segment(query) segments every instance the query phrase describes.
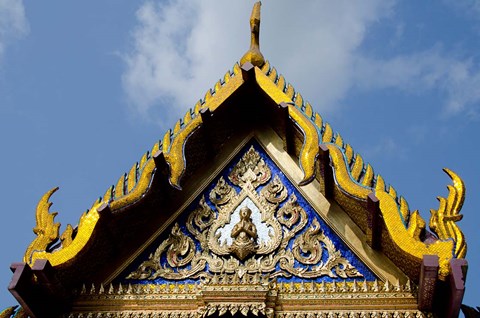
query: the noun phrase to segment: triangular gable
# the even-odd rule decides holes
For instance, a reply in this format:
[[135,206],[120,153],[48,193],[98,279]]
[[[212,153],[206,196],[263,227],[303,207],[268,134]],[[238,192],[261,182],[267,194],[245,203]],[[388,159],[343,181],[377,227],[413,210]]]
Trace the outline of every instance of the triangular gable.
[[[439,210],[432,210],[430,226],[437,236],[426,231],[426,224],[417,211],[411,212],[406,201],[373,170],[312,108],[261,55],[259,48],[260,3],[256,3],[251,18],[251,48],[238,64],[191,110],[125,174],[81,217],[77,229],[69,225],[61,236],[48,201],[55,188],[46,193],[38,203],[36,237],[27,249],[23,263],[13,265],[14,275],[10,289],[27,313],[48,316],[63,309],[53,306],[58,301],[73,301],[74,311],[80,308],[79,316],[100,298],[104,299],[102,312],[117,300],[113,284],[105,294],[104,284],[118,282],[116,293],[125,304],[138,311],[137,302],[151,290],[149,281],[158,280],[156,297],[164,302],[149,304],[158,312],[170,311],[168,301],[187,294],[192,299],[190,316],[241,311],[273,315],[275,300],[264,298],[276,295],[283,297],[289,313],[278,311],[279,317],[296,311],[297,293],[303,294],[302,299],[316,299],[311,310],[326,310],[354,295],[362,310],[385,306],[395,310],[400,302],[404,309],[432,310],[436,286],[460,295],[458,291],[438,281],[449,279],[460,287],[464,278],[466,246],[463,234],[457,225],[465,191],[463,182],[454,172],[445,169],[453,181],[448,198],[440,198]],[[226,290],[238,292],[249,299],[256,290],[259,298],[247,308],[238,299],[235,306],[227,305],[235,298],[221,293]],[[234,168],[249,155],[263,158],[246,168]],[[201,283],[201,294],[195,294],[194,281],[203,276],[212,279]],[[89,280],[94,283],[89,293],[83,287],[77,295],[73,290]],[[407,278],[419,284],[418,303]],[[186,284],[170,288],[169,281],[182,281]],[[359,297],[357,279],[365,280]],[[271,277],[279,279],[282,285],[276,286]],[[174,308],[176,318],[184,313]],[[197,306],[198,295],[205,306]],[[336,294],[348,291],[353,294],[340,296]],[[130,285],[126,291],[122,287],[122,282]],[[328,290],[334,295],[318,295]],[[216,295],[207,301],[209,291]],[[332,280],[343,279],[339,286]],[[258,172],[267,166],[270,172]],[[329,287],[314,285],[327,282]],[[216,282],[217,273],[224,278]],[[376,304],[367,303],[373,297]],[[218,161],[227,158],[222,166]],[[263,275],[259,281],[255,273]]]
[[[81,218],[76,232],[69,226],[62,235],[63,241],[62,247],[53,251],[49,249],[51,242],[60,237],[57,226],[48,210],[49,191],[40,201],[37,216],[43,230],[27,249],[24,261],[32,265],[38,259],[48,259],[54,267],[66,267],[93,244],[94,232],[100,231],[98,224],[112,213],[129,209],[141,202],[151,188],[156,177],[163,183],[167,179],[170,185],[180,190],[181,180],[198,170],[217,151],[242,128],[240,124],[251,118],[259,125],[272,127],[284,142],[284,148],[297,158],[302,175],[298,185],[306,185],[316,178],[321,184],[321,193],[333,192],[329,198],[337,202],[368,237],[369,244],[374,243],[413,280],[419,280],[422,255],[437,255],[439,259],[439,277],[444,280],[450,273],[450,259],[465,257],[466,244],[462,233],[455,222],[460,219],[459,213],[464,195],[463,181],[451,171],[447,171],[454,181],[449,197],[441,200],[440,208],[432,214],[431,224],[439,234],[439,240],[432,235],[424,236],[426,224],[417,211],[410,211],[406,200],[398,194],[392,186],[387,187],[383,178],[373,173],[373,168],[343,140],[339,134],[334,134],[331,126],[322,119],[293,87],[267,62],[260,69],[247,63],[241,67],[237,64],[215,86],[215,90],[209,90],[203,99],[177,123],[172,131],[167,131],[162,141],[157,143],[113,186]],[[369,220],[367,202],[373,193],[378,201],[377,211],[385,225],[372,228]],[[333,167],[333,175],[329,178],[323,174],[329,172]],[[175,194],[168,186],[162,191]],[[325,158],[319,165],[320,157]],[[256,126],[246,123],[251,128]]]
[[[275,278],[280,282],[310,281],[315,282],[350,281],[373,281],[379,278],[392,283],[406,283],[406,276],[384,257],[373,259],[367,254],[374,252],[370,249],[359,251],[361,238],[357,237],[356,243],[348,242],[352,248],[345,242],[348,238],[341,232],[342,238],[324,220],[325,215],[315,209],[329,210],[319,204],[323,197],[319,192],[312,198],[317,202],[316,209],[290,178],[291,172],[282,171],[269,154],[255,139],[250,139],[209,184],[204,184],[203,189],[189,204],[168,221],[149,244],[137,252],[138,257],[130,262],[126,269],[113,280],[115,284],[168,284],[173,282],[196,283],[223,274],[237,274],[240,280],[244,274],[257,275]],[[269,143],[270,149],[282,145],[277,136],[276,146],[274,138],[261,133],[257,137]],[[281,161],[284,165],[292,165],[291,159],[275,157],[275,161]],[[244,220],[240,217],[242,209],[249,214]],[[342,226],[347,228],[356,226],[351,222]],[[340,222],[338,215],[329,218],[335,218]]]

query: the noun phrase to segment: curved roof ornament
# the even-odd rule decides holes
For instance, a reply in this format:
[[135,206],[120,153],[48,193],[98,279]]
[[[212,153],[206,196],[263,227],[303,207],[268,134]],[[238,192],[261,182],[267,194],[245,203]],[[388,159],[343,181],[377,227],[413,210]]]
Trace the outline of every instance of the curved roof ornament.
[[260,12],[261,2],[259,1],[254,4],[251,15],[250,19],[251,37],[251,43],[250,48],[243,56],[240,61],[241,66],[242,65],[247,62],[249,62],[255,66],[262,67],[265,63],[265,59],[260,51],[259,44],[260,22]]

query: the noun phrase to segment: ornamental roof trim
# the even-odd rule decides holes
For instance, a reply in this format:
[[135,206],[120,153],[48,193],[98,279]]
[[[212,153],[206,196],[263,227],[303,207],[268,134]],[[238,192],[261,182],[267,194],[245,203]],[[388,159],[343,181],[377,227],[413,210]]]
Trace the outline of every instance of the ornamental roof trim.
[[[293,87],[267,60],[261,68],[246,63],[241,67],[238,63],[205,94],[204,98],[196,103],[193,109],[188,110],[184,116],[176,122],[173,129],[166,132],[162,140],[155,143],[128,172],[121,176],[115,186],[108,188],[104,196],[95,201],[91,208],[81,216],[78,226],[74,229],[71,225],[67,225],[66,230],[59,236],[59,223],[54,222],[55,213],[49,213],[49,198],[58,188],[48,191],[39,202],[36,213],[37,225],[34,229],[37,236],[26,250],[24,261],[32,266],[36,259],[47,259],[55,266],[63,264],[73,259],[86,245],[103,213],[113,213],[129,206],[140,200],[148,190],[157,167],[162,162],[168,165],[170,185],[181,190],[181,180],[186,167],[184,147],[187,140],[234,92],[251,79],[277,104],[284,103],[290,119],[301,131],[304,136],[303,144],[298,156],[299,165],[305,175],[300,185],[308,184],[315,177],[319,178],[316,167],[322,144],[329,153],[335,185],[344,196],[366,202],[370,193],[374,193],[378,200],[381,213],[394,244],[405,253],[418,260],[425,255],[438,255],[440,259],[440,268],[439,277],[444,278],[450,273],[449,262],[452,258],[464,258],[466,253],[465,238],[455,222],[461,219],[459,212],[463,203],[465,188],[462,180],[452,170],[444,170],[453,179],[453,185],[448,185],[449,193],[448,198],[439,198],[440,204],[439,209],[431,211],[430,227],[438,236],[439,240],[421,241],[420,235],[427,225],[417,210],[411,212],[406,199],[398,194],[393,186],[387,186],[382,176],[374,173],[372,166],[368,163],[345,142],[339,133],[334,133],[331,127]],[[50,247],[57,239],[61,239],[61,248],[52,251]]]

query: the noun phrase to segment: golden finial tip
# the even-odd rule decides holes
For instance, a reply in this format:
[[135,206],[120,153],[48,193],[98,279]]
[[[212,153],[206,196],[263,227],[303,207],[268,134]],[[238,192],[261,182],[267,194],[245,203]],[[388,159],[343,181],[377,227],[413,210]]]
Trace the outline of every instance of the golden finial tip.
[[243,56],[240,61],[242,65],[247,62],[251,62],[254,66],[261,67],[266,62],[259,48],[260,19],[260,12],[261,2],[259,1],[254,4],[251,15],[250,19],[251,37],[251,43],[250,48]]

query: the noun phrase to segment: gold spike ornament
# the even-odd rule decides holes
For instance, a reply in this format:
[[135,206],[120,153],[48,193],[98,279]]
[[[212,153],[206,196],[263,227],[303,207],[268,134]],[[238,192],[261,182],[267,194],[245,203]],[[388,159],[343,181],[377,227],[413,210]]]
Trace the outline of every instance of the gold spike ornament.
[[439,208],[436,210],[432,209],[429,225],[430,229],[437,234],[440,239],[443,240],[453,239],[455,243],[455,256],[458,258],[464,258],[466,255],[467,248],[464,236],[462,232],[456,223],[461,220],[463,216],[460,213],[465,197],[465,186],[463,180],[451,170],[444,168],[443,170],[447,173],[454,183],[447,186],[449,193],[447,198],[442,197],[438,197],[439,203]]
[[55,212],[50,213],[49,210],[52,204],[49,200],[52,194],[58,190],[57,186],[43,195],[38,204],[36,210],[36,225],[33,231],[37,236],[32,242],[27,249],[23,261],[28,263],[31,255],[34,251],[45,251],[50,246],[58,240],[60,223],[54,223],[54,218],[59,213]]
[[255,3],[252,12],[250,19],[251,37],[251,43],[250,48],[243,56],[240,61],[241,66],[242,65],[247,62],[249,62],[255,66],[262,67],[265,62],[265,59],[260,51],[259,44],[260,22],[260,13],[261,1]]

